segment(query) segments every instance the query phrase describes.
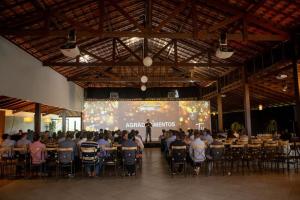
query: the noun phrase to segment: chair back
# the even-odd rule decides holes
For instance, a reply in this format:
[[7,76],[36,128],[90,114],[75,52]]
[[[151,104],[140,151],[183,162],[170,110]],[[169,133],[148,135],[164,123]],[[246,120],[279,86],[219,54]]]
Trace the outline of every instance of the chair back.
[[224,145],[210,145],[210,156],[211,156],[213,160],[219,160],[223,158],[224,153],[224,149],[225,149]]
[[122,152],[123,162],[127,165],[131,165],[135,164],[136,159],[137,147],[122,147]]
[[117,147],[104,147],[103,151],[104,149],[106,152],[106,157],[104,158],[105,162],[116,162],[117,160],[117,154],[118,150],[117,152]]
[[73,162],[74,156],[73,148],[59,148],[57,149],[58,153],[58,161],[59,163],[63,163],[64,164]]
[[81,152],[81,158],[83,163],[94,163],[98,161],[97,150],[97,148],[93,147],[82,147],[80,148]]
[[187,147],[185,146],[171,146],[171,156],[173,161],[177,162],[181,162],[186,160],[187,151]]
[[26,146],[24,147],[17,147],[13,148],[14,156],[15,159],[22,160],[26,160],[28,155],[27,156],[28,152],[28,148]]
[[10,147],[3,147],[1,148],[0,149],[0,160],[7,159],[7,158],[11,158],[12,152],[12,148]]

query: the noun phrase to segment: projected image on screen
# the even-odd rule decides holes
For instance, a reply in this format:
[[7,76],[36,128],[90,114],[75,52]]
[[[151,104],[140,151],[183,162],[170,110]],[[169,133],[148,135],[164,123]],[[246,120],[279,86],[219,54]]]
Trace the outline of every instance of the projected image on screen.
[[145,128],[144,124],[148,118],[152,124],[152,139],[157,141],[162,129],[177,129],[182,128],[183,130],[192,129],[202,129],[206,128],[210,129],[210,107],[209,102],[205,101],[86,101],[84,105],[84,114],[83,121],[85,130],[90,131],[99,131],[99,129],[106,129],[111,130],[124,129],[129,130],[134,129],[139,131],[141,136],[145,139]]

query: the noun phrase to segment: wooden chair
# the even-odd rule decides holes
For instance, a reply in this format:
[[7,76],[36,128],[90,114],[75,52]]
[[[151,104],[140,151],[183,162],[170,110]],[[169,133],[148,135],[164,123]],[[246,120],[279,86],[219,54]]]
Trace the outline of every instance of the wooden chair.
[[186,177],[186,171],[187,163],[186,165],[187,147],[185,146],[172,146],[171,149],[171,156],[170,171],[172,176],[177,172],[181,173],[180,169],[181,171],[181,168],[183,173]]
[[136,155],[137,151],[137,147],[123,147],[121,148],[122,152],[122,160],[123,170],[123,174],[125,177],[126,165],[131,165],[133,162],[133,164],[135,168],[136,171],[137,160]]
[[18,176],[19,173],[22,174],[21,172],[24,171],[24,177],[28,176],[27,175],[28,159],[29,157],[28,152],[28,148],[26,147],[18,147],[13,148],[13,163],[12,161],[13,166],[15,169],[15,173],[14,175],[15,177]]
[[245,145],[243,144],[234,144],[230,146],[230,156],[231,154],[230,160],[231,158],[230,163],[231,163],[230,170],[232,172],[234,171],[234,167],[236,167],[236,172],[239,172],[240,170],[240,168],[242,168],[242,172],[244,175],[244,161],[245,161],[244,157],[245,149]]
[[12,153],[12,148],[8,147],[4,147],[0,148],[0,175],[3,177],[10,176],[11,174],[11,169]]
[[[197,154],[204,154],[204,158],[205,160],[201,162],[197,162],[193,161],[192,162],[193,167],[200,167],[200,169],[203,169],[205,174],[208,175],[208,171],[207,168],[208,170],[207,164],[209,164],[209,162],[207,162],[206,156],[205,156],[207,148],[207,143],[203,144],[205,145],[193,145],[192,148],[192,155],[193,153],[194,157],[197,157],[196,153]],[[198,175],[198,171],[197,173],[194,175]]]
[[56,147],[47,147],[45,150],[46,159],[45,166],[45,171],[49,174],[47,175],[52,176],[52,173],[55,173],[55,177],[56,175],[57,162],[58,156],[58,150],[57,152],[58,148]]
[[209,165],[208,172],[209,170],[209,175],[212,175],[215,170],[218,171],[216,172],[222,171],[223,176],[225,172],[224,154],[225,150],[225,146],[223,144],[221,145],[210,145],[209,148],[209,155],[211,159],[209,159]]
[[262,150],[262,145],[258,143],[254,143],[256,144],[249,144],[247,145],[247,149],[245,153],[245,157],[244,159],[246,160],[248,169],[249,170],[251,171],[253,169],[255,171],[259,170],[260,172],[262,168],[261,162],[262,160],[261,154]]
[[117,147],[104,147],[105,152],[106,150],[106,155],[104,159],[103,166],[103,173],[104,175],[107,166],[112,166],[114,167],[114,171],[116,176],[118,175],[118,160],[117,155],[118,151]]
[[263,158],[264,164],[264,168],[267,169],[268,169],[269,166],[272,171],[274,169],[273,166],[277,167],[277,155],[278,147],[278,143],[264,143],[263,147],[264,153]]
[[65,168],[69,168],[70,169],[70,173],[67,175],[75,176],[75,171],[73,163],[74,161],[74,155],[73,148],[58,148],[57,151],[58,155],[57,156],[57,165],[56,176],[60,176]]
[[95,171],[96,167],[96,163],[97,165],[98,163],[97,148],[93,147],[82,147],[80,148],[81,152],[81,161],[82,175],[83,177],[84,171],[84,170],[87,166],[88,165],[92,165]]
[[41,178],[43,175],[46,159],[46,149],[38,147],[32,150],[31,148],[30,155],[30,167],[29,165],[30,172],[30,176],[31,178],[34,173],[34,169],[37,169],[38,174]]

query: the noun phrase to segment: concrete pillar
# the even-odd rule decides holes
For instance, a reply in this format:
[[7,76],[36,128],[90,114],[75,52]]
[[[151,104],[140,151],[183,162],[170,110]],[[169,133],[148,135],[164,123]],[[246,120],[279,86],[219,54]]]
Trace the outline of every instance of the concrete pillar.
[[34,127],[35,133],[40,133],[41,131],[41,104],[37,103],[35,103],[35,107],[34,122]]
[[295,129],[297,137],[298,136],[300,136],[300,64],[298,64],[299,48],[298,41],[296,37],[293,37],[292,42],[293,40],[293,54],[292,58],[293,72],[294,88],[295,104],[296,102],[295,109],[295,120],[296,124]]
[[244,107],[245,125],[246,133],[247,133],[249,138],[250,138],[252,134],[251,121],[251,111],[250,96],[249,85],[247,77],[247,71],[245,67],[246,66],[243,66],[242,71],[243,84],[244,90]]
[[1,109],[0,114],[0,142],[2,142],[2,135],[4,134],[5,130],[5,111],[2,111]]
[[217,101],[218,117],[218,130],[219,132],[223,132],[224,131],[223,124],[223,115],[222,102],[222,98],[221,94],[218,94],[217,97]]
[[223,124],[223,116],[222,101],[221,87],[220,80],[218,80],[217,83],[217,93],[218,91],[217,98],[217,102],[218,118],[218,130],[219,132],[223,132],[224,131]]
[[246,83],[244,85],[244,107],[245,121],[245,125],[246,131],[248,135],[249,139],[250,138],[252,133],[251,122],[251,113],[250,98],[249,85],[250,84]]
[[66,111],[63,111],[61,115],[62,119],[62,132],[65,133],[66,131]]

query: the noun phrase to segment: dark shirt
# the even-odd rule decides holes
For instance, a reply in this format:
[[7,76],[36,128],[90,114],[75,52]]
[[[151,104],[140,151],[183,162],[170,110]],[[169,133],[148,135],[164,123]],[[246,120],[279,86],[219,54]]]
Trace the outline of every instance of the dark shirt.
[[171,150],[172,146],[186,146],[186,142],[185,144],[184,141],[180,140],[176,140],[174,141],[170,144],[170,148]]
[[151,131],[152,124],[150,122],[148,123],[149,122],[145,123],[146,131],[148,131],[146,132]]
[[[133,165],[135,162],[136,155],[136,151],[134,150],[128,150],[123,152],[123,157],[125,160],[125,164],[128,165]],[[123,140],[122,146],[125,147],[137,147],[137,144],[132,140],[125,140],[124,142]]]
[[69,152],[64,152],[59,155],[59,158],[62,159],[63,162],[68,162],[68,159],[72,158],[73,161],[74,159],[75,153],[77,156],[77,147],[74,141],[70,139],[67,139],[63,141],[58,144],[59,148],[72,148],[73,150],[74,151],[70,154]]

